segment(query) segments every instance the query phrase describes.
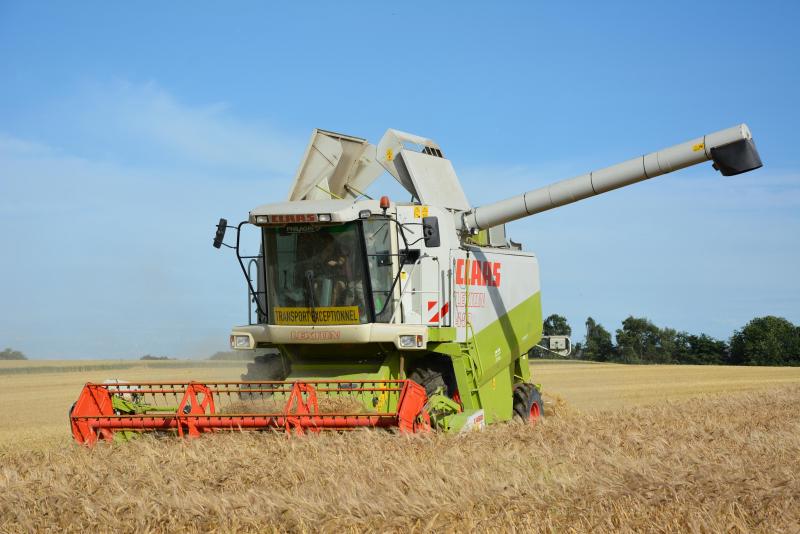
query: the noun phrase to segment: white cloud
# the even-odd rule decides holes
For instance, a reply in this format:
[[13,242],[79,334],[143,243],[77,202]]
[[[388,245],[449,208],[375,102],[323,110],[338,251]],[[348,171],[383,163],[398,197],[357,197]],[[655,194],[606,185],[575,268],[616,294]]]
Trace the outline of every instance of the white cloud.
[[220,102],[192,105],[180,101],[155,82],[139,83],[119,81],[112,83],[86,85],[75,95],[55,104],[51,121],[59,121],[57,127],[61,134],[74,128],[76,140],[61,138],[56,144],[66,143],[74,154],[89,154],[94,158],[124,159],[135,162],[145,158],[184,165],[190,164],[239,172],[292,174],[295,170],[306,139],[285,133],[266,122],[236,116],[227,104]]

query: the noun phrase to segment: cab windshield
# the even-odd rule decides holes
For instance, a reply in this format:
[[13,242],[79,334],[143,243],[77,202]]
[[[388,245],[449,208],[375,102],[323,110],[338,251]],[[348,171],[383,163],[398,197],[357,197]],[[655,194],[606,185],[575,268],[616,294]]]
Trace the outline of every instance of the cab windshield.
[[264,229],[269,323],[288,325],[362,324],[375,321],[376,314],[384,321],[388,320],[386,309],[390,308],[387,302],[392,281],[392,267],[388,226],[384,221],[357,221],[342,224],[324,226],[312,225],[291,225]]

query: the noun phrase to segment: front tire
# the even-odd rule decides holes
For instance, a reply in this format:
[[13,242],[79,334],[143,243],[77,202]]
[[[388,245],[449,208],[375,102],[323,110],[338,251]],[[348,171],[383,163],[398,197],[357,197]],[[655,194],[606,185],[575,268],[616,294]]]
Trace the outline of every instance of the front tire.
[[456,379],[451,362],[446,358],[427,358],[421,362],[408,373],[407,378],[415,382],[424,388],[428,397],[434,395],[437,391],[441,391],[445,396],[452,398],[457,391]]
[[253,362],[247,364],[247,372],[241,375],[242,381],[284,381],[287,375],[284,365],[283,359],[278,352],[256,356]]
[[[241,381],[246,382],[269,381],[281,381],[285,380],[288,374],[283,358],[279,352],[271,352],[266,354],[260,355],[255,357],[253,362],[247,364],[247,372],[241,375]],[[241,399],[244,400],[258,398],[262,399],[271,397],[272,393],[255,393],[251,394],[243,392],[239,394]],[[241,388],[246,391],[248,389],[257,389],[258,386],[245,385]]]
[[430,397],[440,390],[447,395],[448,393],[443,374],[439,370],[427,367],[418,367],[411,372],[408,376],[408,379],[415,382],[424,388],[428,397]]

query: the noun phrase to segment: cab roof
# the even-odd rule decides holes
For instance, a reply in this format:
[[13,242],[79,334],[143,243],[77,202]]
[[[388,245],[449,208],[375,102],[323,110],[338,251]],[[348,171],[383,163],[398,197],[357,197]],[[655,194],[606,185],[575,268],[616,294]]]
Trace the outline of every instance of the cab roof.
[[281,216],[312,216],[316,217],[322,214],[330,215],[330,222],[346,222],[358,219],[360,211],[369,210],[373,213],[378,213],[382,211],[378,200],[365,200],[355,201],[347,199],[328,199],[326,200],[299,200],[261,205],[250,211],[249,219],[252,224],[279,224],[289,222],[318,222],[313,217],[304,219],[285,218]]

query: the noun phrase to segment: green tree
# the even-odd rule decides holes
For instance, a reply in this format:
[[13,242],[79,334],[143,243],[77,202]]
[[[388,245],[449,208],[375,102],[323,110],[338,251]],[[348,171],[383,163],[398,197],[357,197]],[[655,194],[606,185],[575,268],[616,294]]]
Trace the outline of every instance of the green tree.
[[637,318],[630,316],[622,322],[622,329],[616,330],[617,346],[617,352],[621,361],[625,363],[670,363],[672,359],[670,351],[675,349],[675,339],[677,332],[671,329],[661,330],[646,318]]
[[657,349],[655,353],[655,358],[657,362],[662,363],[674,362],[679,359],[679,355],[684,351],[684,341],[685,333],[679,332],[672,328],[666,327],[664,328],[657,328],[658,332],[657,341]]
[[569,336],[571,335],[572,331],[566,318],[557,314],[553,314],[546,318],[543,324],[543,335],[548,336],[560,335]]
[[673,355],[674,359],[679,363],[688,364],[723,364],[726,360],[729,348],[726,342],[719,340],[705,334],[695,335],[689,334],[685,332],[678,332],[676,339],[676,346],[677,350]]
[[601,324],[595,322],[594,318],[588,317],[586,321],[586,336],[584,344],[581,346],[580,357],[585,359],[597,361],[610,361],[614,359],[614,346],[612,342],[611,335]]
[[753,319],[740,330],[735,331],[731,339],[730,355],[729,362],[738,365],[800,365],[800,329],[784,318],[772,316],[766,316]]
[[156,356],[148,354],[146,354],[140,358],[140,360],[151,361],[163,361],[170,360],[173,359],[166,356]]
[[22,352],[14,350],[10,348],[5,348],[0,354],[0,360],[27,360],[27,358]]

